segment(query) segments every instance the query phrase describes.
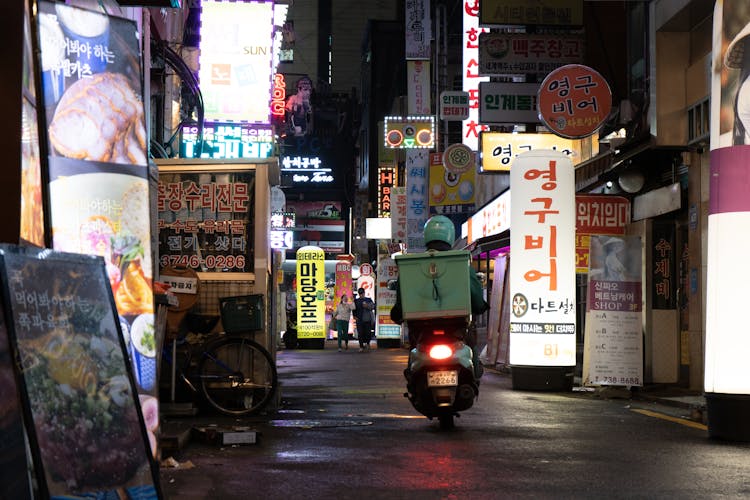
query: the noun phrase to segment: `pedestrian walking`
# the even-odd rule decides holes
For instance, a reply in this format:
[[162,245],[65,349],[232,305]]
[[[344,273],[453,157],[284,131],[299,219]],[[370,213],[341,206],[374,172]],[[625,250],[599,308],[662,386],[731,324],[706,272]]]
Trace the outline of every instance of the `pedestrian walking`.
[[359,298],[354,300],[355,309],[354,316],[355,314],[359,345],[359,353],[369,349],[371,340],[371,334],[375,316],[374,312],[375,306],[374,302],[370,298],[366,296],[364,288],[359,288],[358,291]]
[[348,350],[348,327],[350,320],[352,311],[355,309],[355,305],[349,302],[349,299],[346,294],[343,294],[334,312],[334,317],[336,321],[338,348],[339,353],[342,349],[342,340],[344,343],[344,349]]

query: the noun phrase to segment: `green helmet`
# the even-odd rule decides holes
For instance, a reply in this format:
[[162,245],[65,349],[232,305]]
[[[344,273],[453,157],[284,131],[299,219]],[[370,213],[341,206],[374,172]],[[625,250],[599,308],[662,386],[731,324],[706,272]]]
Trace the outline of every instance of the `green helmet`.
[[436,215],[427,220],[424,226],[424,242],[426,244],[432,241],[442,241],[452,246],[455,239],[455,228],[453,222],[448,218],[442,215]]

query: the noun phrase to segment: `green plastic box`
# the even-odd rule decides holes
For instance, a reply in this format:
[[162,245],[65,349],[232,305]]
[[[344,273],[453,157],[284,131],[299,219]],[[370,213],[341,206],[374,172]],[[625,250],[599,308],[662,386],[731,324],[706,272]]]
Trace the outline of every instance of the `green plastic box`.
[[237,296],[220,298],[220,311],[222,323],[225,332],[229,334],[234,333],[244,333],[251,332],[263,329],[263,295],[259,294],[251,295]]
[[399,255],[395,257],[399,274],[398,280],[404,320],[457,317],[470,316],[471,307],[470,282],[469,278],[470,252],[463,250],[452,250],[450,251],[430,251],[422,253]]

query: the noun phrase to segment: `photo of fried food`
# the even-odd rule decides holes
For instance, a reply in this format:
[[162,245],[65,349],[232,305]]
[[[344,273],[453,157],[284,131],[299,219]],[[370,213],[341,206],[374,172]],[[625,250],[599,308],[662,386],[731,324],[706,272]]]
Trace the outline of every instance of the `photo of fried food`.
[[146,134],[142,104],[132,89],[125,76],[118,73],[105,72],[96,74],[89,78],[83,78],[77,81],[66,90],[56,108],[49,130],[50,141],[56,152],[65,157],[76,159],[140,165],[146,165]]

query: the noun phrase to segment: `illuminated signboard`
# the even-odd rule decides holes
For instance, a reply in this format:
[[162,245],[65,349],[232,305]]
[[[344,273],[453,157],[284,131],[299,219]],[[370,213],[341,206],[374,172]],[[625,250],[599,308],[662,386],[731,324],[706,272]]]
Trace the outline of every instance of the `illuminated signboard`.
[[384,118],[384,144],[386,148],[410,149],[417,148],[434,148],[435,129],[434,116],[416,116],[398,117],[392,116]]
[[314,246],[306,246],[299,249],[296,253],[297,330],[299,339],[325,339],[326,328],[325,307],[325,253],[321,248]]
[[574,173],[572,162],[560,152],[541,150],[529,152],[519,156],[510,172],[511,192],[510,220],[512,229],[510,236],[511,250],[510,285],[511,305],[509,358],[511,365],[531,367],[549,366],[568,367],[576,365],[576,312]]
[[510,133],[480,132],[480,159],[479,172],[505,172],[510,171],[514,158],[519,154],[532,150],[547,149],[559,151],[569,156],[581,158],[581,141],[560,137],[554,134],[540,134],[530,133],[524,134]]
[[276,249],[292,249],[294,241],[294,233],[292,229],[296,226],[296,214],[293,212],[272,212],[270,220],[271,231],[270,232],[270,247]]
[[395,183],[395,177],[396,175],[394,167],[379,167],[378,172],[378,217],[390,217],[391,209],[391,203],[392,189]]
[[479,86],[479,121],[484,124],[496,123],[500,124],[539,123],[537,97],[539,83],[516,83],[494,82],[481,82]]
[[462,122],[462,143],[476,152],[478,145],[479,132],[489,130],[489,126],[481,124],[479,118],[479,82],[489,82],[489,77],[481,76],[478,68],[479,40],[480,33],[489,32],[488,28],[480,28],[479,23],[480,14],[487,10],[484,4],[480,10],[480,2],[476,0],[462,0],[463,21],[462,44],[462,74],[463,78],[462,91],[469,93],[469,117]]
[[284,212],[281,211],[277,212],[271,212],[270,225],[272,229],[281,229],[294,228],[296,225],[296,213],[292,212]]
[[290,174],[294,183],[321,183],[323,184],[332,183],[334,180],[330,167],[326,167],[320,157],[287,156],[281,159],[281,170],[282,174]]
[[274,249],[292,249],[294,241],[294,231],[275,230],[271,230],[269,239],[270,247]]
[[210,0],[202,0],[201,5],[201,33],[199,80],[205,108],[205,119],[212,121],[225,121],[259,123],[269,123],[272,84],[273,34],[273,2],[256,1],[250,2],[230,2]]
[[[264,125],[241,123],[205,123],[203,131],[204,141],[200,158],[224,159],[247,158],[270,158],[273,154],[274,137],[271,125]],[[181,130],[180,151],[180,158],[195,158],[199,147],[197,125],[184,125]]]

